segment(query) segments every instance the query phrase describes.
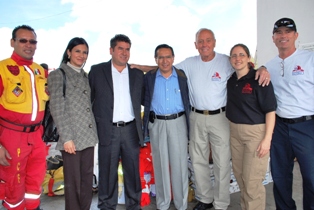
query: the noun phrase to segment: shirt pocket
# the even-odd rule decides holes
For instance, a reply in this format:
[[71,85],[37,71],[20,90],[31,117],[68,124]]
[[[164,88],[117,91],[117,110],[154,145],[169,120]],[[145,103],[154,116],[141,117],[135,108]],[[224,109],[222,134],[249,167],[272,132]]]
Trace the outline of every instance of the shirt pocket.
[[49,99],[49,95],[48,88],[47,79],[41,76],[37,76],[36,79],[37,88],[37,92],[39,99],[43,100],[44,101],[48,101]]
[[15,104],[19,104],[25,102],[26,98],[26,88],[24,82],[24,78],[22,77],[15,77],[13,78],[8,78],[8,82],[6,90],[4,91],[4,95],[8,103]]

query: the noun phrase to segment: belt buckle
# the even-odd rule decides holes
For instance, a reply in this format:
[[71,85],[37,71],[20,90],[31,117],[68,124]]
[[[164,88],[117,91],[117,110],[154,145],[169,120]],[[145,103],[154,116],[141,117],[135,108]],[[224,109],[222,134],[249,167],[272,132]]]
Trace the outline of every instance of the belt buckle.
[[118,121],[117,123],[117,127],[124,127],[125,126],[125,122],[121,121]]
[[36,127],[37,126],[34,125],[30,126],[29,132],[34,132]]
[[29,133],[34,131],[35,127],[36,126],[31,126],[33,125],[29,126],[23,126],[23,131],[21,132],[24,132]]
[[209,111],[208,110],[204,110],[203,113],[205,115],[209,115]]
[[288,123],[290,124],[294,124],[295,122],[295,120],[293,119],[288,119]]
[[164,120],[168,120],[172,119],[172,115],[164,115]]

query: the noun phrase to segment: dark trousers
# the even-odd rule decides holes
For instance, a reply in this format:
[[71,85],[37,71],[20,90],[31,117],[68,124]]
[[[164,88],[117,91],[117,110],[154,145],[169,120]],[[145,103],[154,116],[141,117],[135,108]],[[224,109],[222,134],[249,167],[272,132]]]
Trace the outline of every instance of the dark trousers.
[[93,194],[92,195],[93,173],[94,151],[94,147],[90,147],[80,151],[76,151],[75,155],[67,153],[61,150],[63,159],[63,166],[65,189],[65,210],[89,210],[91,205]]
[[293,176],[294,158],[296,157],[299,163],[303,182],[303,209],[310,210],[314,210],[314,120],[310,120],[303,122],[291,124],[285,123],[277,118],[271,145],[271,171],[274,183],[273,191],[277,210],[295,210],[296,208],[295,202],[292,197],[292,188]]
[[134,122],[124,127],[112,127],[112,134],[111,143],[108,145],[103,145],[99,144],[99,182],[98,195],[99,197],[98,208],[103,209],[116,209],[118,198],[118,164],[121,157],[123,171],[125,202],[126,209],[131,210],[137,210],[140,208],[141,186],[139,172],[139,139],[136,127],[135,120]]

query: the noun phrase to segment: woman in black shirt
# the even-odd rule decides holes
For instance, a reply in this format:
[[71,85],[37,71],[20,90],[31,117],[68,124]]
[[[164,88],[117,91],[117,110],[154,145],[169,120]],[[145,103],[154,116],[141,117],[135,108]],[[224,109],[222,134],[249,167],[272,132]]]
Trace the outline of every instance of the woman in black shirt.
[[265,189],[262,183],[266,173],[268,165],[269,153],[275,121],[275,111],[277,106],[272,84],[264,87],[260,86],[255,78],[255,70],[250,60],[250,53],[247,47],[242,44],[237,44],[230,50],[230,62],[235,71],[228,81],[227,86],[227,98],[226,115],[230,122],[230,133],[231,145],[232,163],[233,171],[240,188],[241,194],[241,207],[246,210],[255,209],[265,210],[266,200],[266,196]]

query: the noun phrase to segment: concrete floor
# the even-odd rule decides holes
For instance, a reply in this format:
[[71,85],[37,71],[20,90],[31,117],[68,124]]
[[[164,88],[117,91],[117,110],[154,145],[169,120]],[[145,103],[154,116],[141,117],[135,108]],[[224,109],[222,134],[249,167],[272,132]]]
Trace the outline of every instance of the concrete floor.
[[[296,161],[295,163],[294,171],[293,198],[295,199],[296,203],[298,209],[303,209],[302,204],[302,179],[300,174],[299,165]],[[41,201],[42,201],[41,207],[45,210],[64,210],[64,196],[60,196],[50,197],[46,195],[42,195]],[[274,210],[276,209],[274,200],[272,190],[273,183],[270,183],[265,186],[267,193],[266,210]],[[240,193],[231,193],[231,202],[228,210],[240,210]],[[142,210],[152,210],[156,209],[155,198],[151,198],[151,203],[149,206],[145,206]],[[97,193],[93,198],[91,210],[97,210]],[[188,210],[192,210],[195,205],[196,205],[197,201],[189,202]],[[125,209],[125,205],[118,205],[117,210],[121,210]],[[171,204],[170,210],[175,210],[174,204]],[[4,210],[4,208],[0,206],[0,210]]]

